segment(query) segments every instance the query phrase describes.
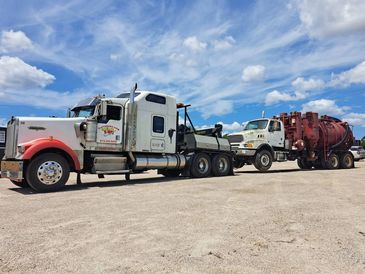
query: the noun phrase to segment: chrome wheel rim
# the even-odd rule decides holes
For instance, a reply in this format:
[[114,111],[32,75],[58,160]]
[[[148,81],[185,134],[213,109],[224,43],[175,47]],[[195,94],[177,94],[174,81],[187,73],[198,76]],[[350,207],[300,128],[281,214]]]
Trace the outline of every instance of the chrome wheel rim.
[[61,178],[63,174],[63,172],[62,168],[60,164],[54,161],[46,161],[40,165],[37,171],[37,176],[40,182],[44,184],[49,185],[56,184]]
[[200,173],[206,173],[208,171],[209,165],[208,160],[204,158],[200,158],[198,164],[198,169]]
[[226,158],[223,157],[219,159],[218,164],[218,168],[220,172],[225,172],[227,170],[228,166],[228,162]]
[[261,156],[261,164],[264,166],[268,166],[270,162],[270,158],[269,157],[267,154],[265,154]]

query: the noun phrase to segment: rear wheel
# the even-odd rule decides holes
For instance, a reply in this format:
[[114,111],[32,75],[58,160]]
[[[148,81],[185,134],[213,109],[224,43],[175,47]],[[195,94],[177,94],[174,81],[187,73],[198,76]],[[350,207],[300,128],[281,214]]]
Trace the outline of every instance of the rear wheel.
[[38,192],[50,192],[59,190],[64,187],[69,177],[70,171],[69,165],[66,159],[60,155],[55,153],[46,153],[38,156],[31,161],[27,169],[26,174],[26,179],[31,187]]
[[329,156],[327,161],[326,162],[326,167],[329,169],[338,169],[340,166],[340,160],[338,155],[334,153],[331,153]]
[[231,167],[231,163],[230,158],[226,155],[222,154],[218,154],[214,156],[212,162],[212,172],[214,176],[225,176],[229,175]]
[[265,171],[269,170],[272,164],[272,156],[270,152],[266,150],[260,150],[256,155],[254,163],[255,168],[261,171]]
[[210,176],[212,167],[211,161],[209,156],[205,153],[198,153],[193,157],[191,165],[191,173],[192,177],[201,178]]
[[29,185],[25,179],[24,179],[21,181],[10,180],[13,184],[19,187],[24,188],[28,188],[29,186]]
[[346,169],[348,169],[354,167],[354,158],[352,154],[353,153],[347,152],[343,153],[342,152],[340,159],[340,167]]

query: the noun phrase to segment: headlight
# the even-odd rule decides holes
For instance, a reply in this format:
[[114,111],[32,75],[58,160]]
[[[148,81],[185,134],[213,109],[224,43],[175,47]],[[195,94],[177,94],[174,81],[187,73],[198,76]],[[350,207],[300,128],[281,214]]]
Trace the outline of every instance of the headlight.
[[251,140],[250,142],[245,143],[244,146],[246,148],[253,148],[254,144]]
[[19,145],[17,148],[19,153],[22,154],[25,152],[25,146],[23,145]]

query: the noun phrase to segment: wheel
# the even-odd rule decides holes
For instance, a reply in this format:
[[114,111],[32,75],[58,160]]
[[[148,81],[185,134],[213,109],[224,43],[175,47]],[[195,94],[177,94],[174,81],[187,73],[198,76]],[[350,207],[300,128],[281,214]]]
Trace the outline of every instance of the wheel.
[[191,165],[191,169],[190,174],[191,172],[192,177],[201,178],[210,176],[212,167],[210,157],[205,153],[198,153],[193,157]]
[[304,169],[311,169],[312,167],[312,163],[307,161],[305,158],[299,158],[298,160],[297,158],[297,163],[299,167],[299,168]]
[[172,178],[173,177],[177,177],[181,174],[181,170],[162,170],[158,172],[160,173],[160,174],[166,177]]
[[352,154],[353,153],[347,152],[343,153],[342,152],[340,159],[340,167],[346,169],[353,168],[354,166],[354,158]]
[[25,179],[24,179],[21,181],[10,180],[13,184],[19,187],[24,188],[28,188],[29,186],[29,185]]
[[47,153],[39,155],[30,162],[26,171],[26,179],[31,187],[38,192],[48,192],[55,191],[59,190],[64,187],[69,177],[70,172],[70,168],[68,163],[66,159],[60,155],[55,153]]
[[228,156],[223,154],[218,154],[214,156],[212,162],[212,172],[214,176],[225,176],[229,175],[231,167],[231,162]]
[[329,156],[327,162],[326,160],[326,165],[327,169],[338,169],[340,166],[340,161],[338,155],[334,153],[331,153]]
[[260,150],[256,155],[254,163],[255,168],[261,171],[265,171],[269,170],[272,164],[273,158],[272,160],[272,156],[270,152],[266,150]]

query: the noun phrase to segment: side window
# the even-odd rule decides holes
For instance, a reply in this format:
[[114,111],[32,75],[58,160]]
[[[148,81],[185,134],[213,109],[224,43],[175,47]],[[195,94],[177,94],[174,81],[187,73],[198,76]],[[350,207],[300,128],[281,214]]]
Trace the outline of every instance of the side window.
[[147,95],[146,99],[147,101],[156,103],[161,104],[166,104],[166,99],[165,97],[153,94],[148,94],[150,95]]
[[153,132],[156,133],[164,133],[164,118],[159,116],[153,116]]
[[117,106],[109,105],[107,107],[107,120],[120,120],[121,118],[121,107]]
[[269,127],[269,131],[281,131],[281,123],[278,121],[270,121]]

